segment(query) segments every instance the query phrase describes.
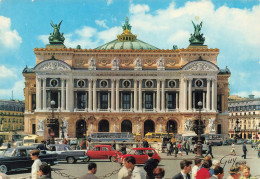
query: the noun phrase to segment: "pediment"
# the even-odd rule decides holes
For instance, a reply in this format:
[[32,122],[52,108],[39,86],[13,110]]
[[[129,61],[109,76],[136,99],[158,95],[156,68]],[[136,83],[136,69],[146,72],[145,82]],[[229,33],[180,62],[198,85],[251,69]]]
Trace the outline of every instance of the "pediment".
[[70,71],[71,69],[71,67],[66,63],[60,60],[48,60],[44,61],[36,65],[34,69],[36,71]]
[[182,70],[189,71],[217,71],[215,72],[219,71],[218,67],[214,64],[210,62],[206,61],[194,61],[192,62],[191,62],[185,65],[182,69]]

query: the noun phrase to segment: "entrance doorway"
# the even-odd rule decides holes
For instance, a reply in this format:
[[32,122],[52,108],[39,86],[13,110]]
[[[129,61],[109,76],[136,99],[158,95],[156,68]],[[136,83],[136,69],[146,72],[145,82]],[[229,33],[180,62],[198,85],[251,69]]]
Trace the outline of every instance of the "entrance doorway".
[[132,122],[129,120],[124,120],[121,124],[121,132],[128,132],[132,133]]
[[109,132],[109,122],[106,120],[101,120],[98,125],[98,132]]
[[168,120],[166,126],[166,132],[173,133],[175,133],[176,135],[177,131],[177,122],[174,120]]
[[144,123],[144,135],[149,132],[155,132],[155,125],[153,121],[151,120],[146,120]]
[[76,137],[79,138],[85,138],[86,130],[86,121],[81,119],[77,121],[76,124]]
[[221,124],[218,124],[217,127],[217,134],[221,134],[222,130],[221,132]]

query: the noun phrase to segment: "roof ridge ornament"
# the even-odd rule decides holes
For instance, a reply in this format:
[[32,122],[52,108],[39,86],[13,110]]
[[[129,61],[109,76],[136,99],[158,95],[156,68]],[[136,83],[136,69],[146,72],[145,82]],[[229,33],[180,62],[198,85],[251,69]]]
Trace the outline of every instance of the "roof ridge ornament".
[[118,41],[132,41],[136,40],[136,38],[137,36],[131,33],[131,28],[133,27],[129,24],[129,20],[127,16],[124,24],[122,27],[123,31],[123,33],[119,35],[117,35]]

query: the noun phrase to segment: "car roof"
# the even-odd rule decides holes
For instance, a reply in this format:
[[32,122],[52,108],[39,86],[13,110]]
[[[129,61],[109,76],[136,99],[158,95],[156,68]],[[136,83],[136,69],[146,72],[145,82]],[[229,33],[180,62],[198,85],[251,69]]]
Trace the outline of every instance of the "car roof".
[[111,147],[111,145],[96,145],[93,147]]
[[19,146],[14,149],[36,149],[36,147],[32,146]]
[[152,148],[133,148],[131,149],[138,150],[155,150]]
[[48,146],[68,146],[70,145],[64,144],[51,144]]

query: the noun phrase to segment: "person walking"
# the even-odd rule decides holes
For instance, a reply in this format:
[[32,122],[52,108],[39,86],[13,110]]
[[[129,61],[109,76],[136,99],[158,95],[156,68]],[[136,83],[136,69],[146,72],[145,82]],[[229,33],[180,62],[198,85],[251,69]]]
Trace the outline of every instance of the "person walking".
[[241,175],[240,170],[241,169],[237,166],[232,166],[234,167],[231,167],[229,173],[231,175],[226,178],[228,179],[239,179]]
[[165,174],[165,170],[162,168],[158,168],[160,167],[156,168],[155,168],[153,172],[153,173],[155,177],[155,179],[162,179],[163,178]]
[[187,156],[190,150],[190,147],[189,140],[188,140],[185,145],[186,150],[186,154]]
[[197,172],[196,179],[205,179],[210,178],[210,175],[209,170],[212,164],[210,160],[206,160],[206,162],[204,159],[202,166],[202,168]]
[[194,163],[195,161],[195,165],[192,169],[192,179],[196,179],[196,177],[197,173],[201,166],[201,159],[199,158],[195,158]]
[[204,156],[206,156],[210,154],[213,160],[213,157],[214,159],[212,152],[212,145],[213,145],[211,141],[208,146],[208,150],[206,155]]
[[175,157],[177,157],[178,151],[178,146],[176,141],[174,147],[175,145]]
[[146,179],[154,179],[155,177],[153,173],[153,170],[157,167],[158,163],[152,158],[153,154],[152,152],[149,152],[148,155],[149,158],[148,159],[145,163],[144,166],[144,170],[145,170],[147,174],[146,175]]
[[218,166],[214,168],[214,172],[213,176],[212,176],[208,179],[223,179],[224,173],[224,171],[222,167]]
[[231,150],[231,154],[234,155],[236,155],[235,149],[235,145],[233,141],[232,143]]
[[243,159],[243,156],[245,160],[246,158],[247,150],[246,143],[245,141],[242,147],[243,153],[245,153],[241,156]]
[[135,167],[136,161],[134,157],[132,156],[127,156],[124,160],[124,165],[120,170],[118,173],[118,179],[145,179],[145,176],[144,175],[138,167]]
[[89,164],[88,167],[88,173],[83,176],[80,177],[80,179],[98,179],[97,175],[96,177],[95,175],[97,171],[97,167],[96,163],[93,163],[93,162]]
[[116,143],[114,139],[113,140],[112,146],[116,151]]
[[169,140],[167,143],[167,156],[171,155],[171,145]]
[[33,161],[34,159],[34,162],[31,168],[31,175],[32,179],[37,179],[37,177],[40,165],[42,164],[41,160],[39,158],[40,150],[33,150],[30,152],[30,156]]
[[188,160],[184,160],[180,162],[180,164],[181,172],[174,176],[172,179],[191,179],[189,172],[191,171],[191,167],[192,161]]

